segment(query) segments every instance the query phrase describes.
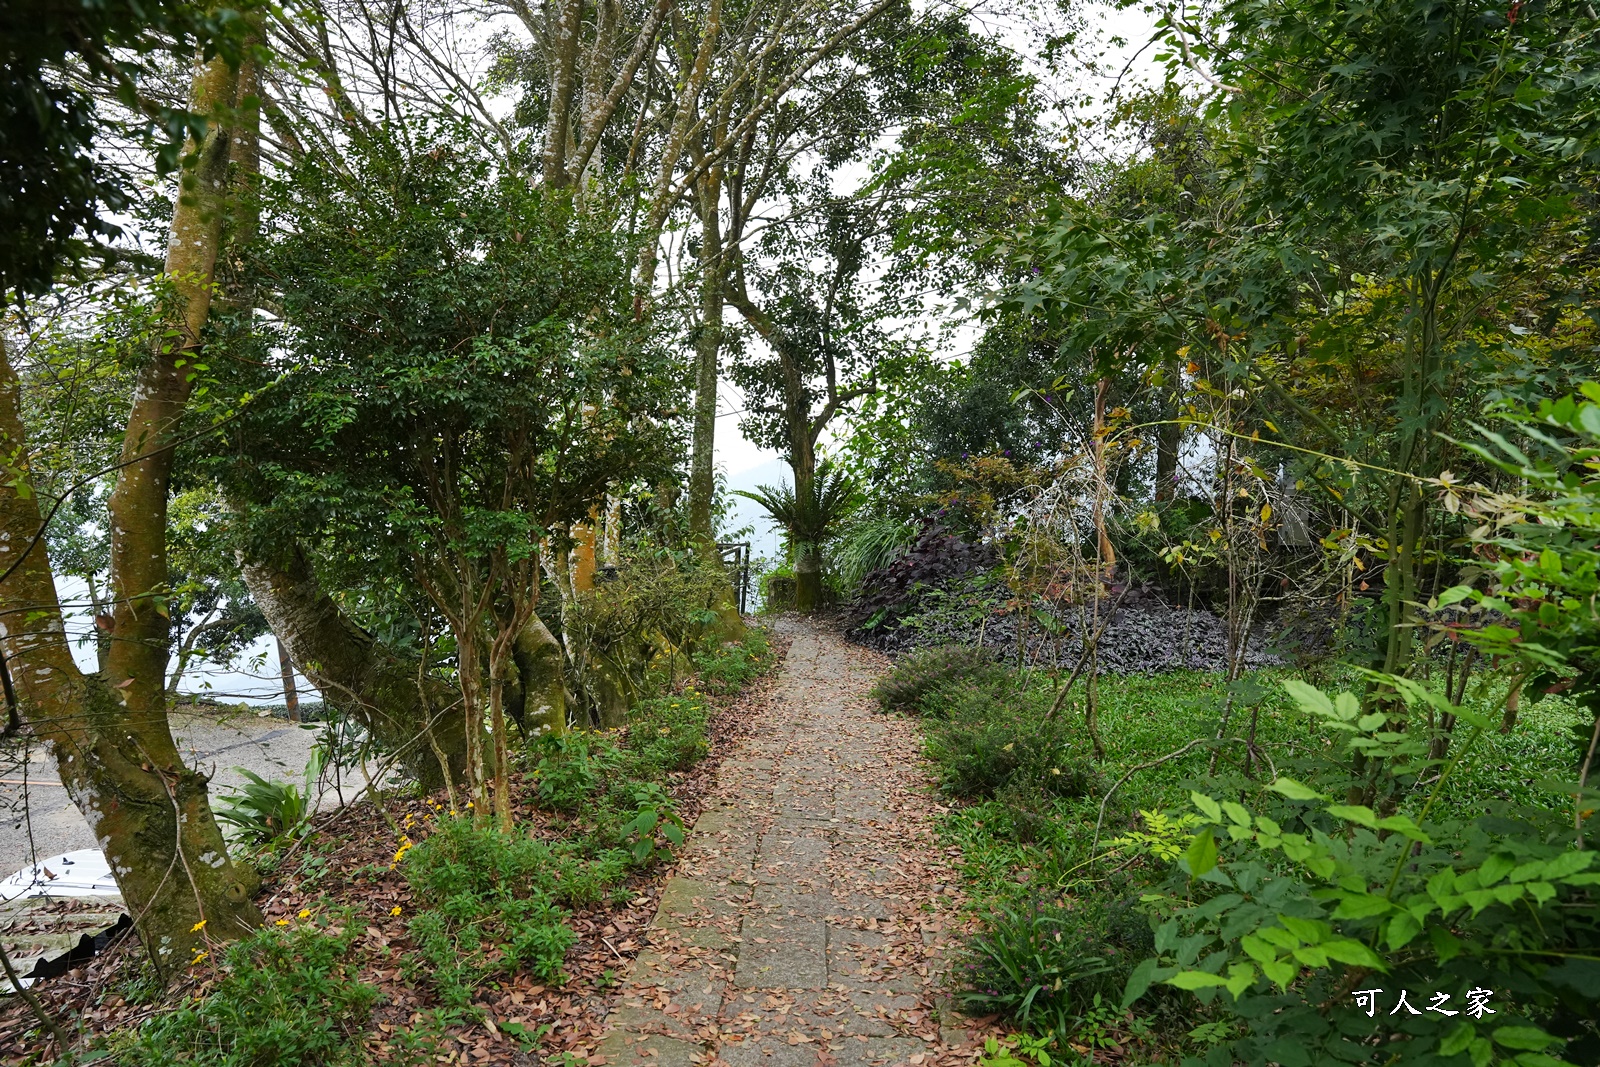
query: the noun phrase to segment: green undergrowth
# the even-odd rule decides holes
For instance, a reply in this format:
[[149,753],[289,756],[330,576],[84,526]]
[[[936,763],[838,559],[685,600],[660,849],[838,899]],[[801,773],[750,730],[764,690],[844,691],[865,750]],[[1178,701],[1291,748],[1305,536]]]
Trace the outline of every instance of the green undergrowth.
[[521,834],[473,824],[470,818],[446,817],[400,864],[411,890],[416,913],[407,924],[418,953],[407,962],[413,979],[431,984],[446,1007],[469,1011],[475,991],[486,983],[523,970],[546,982],[558,980],[565,952],[575,940],[561,905],[591,902],[625,869],[621,861],[602,855],[586,856],[574,849],[552,847]]
[[[774,666],[775,658],[762,630],[751,628],[745,641],[696,655],[697,681],[670,692],[663,686],[631,707],[627,729],[610,732],[577,731],[535,739],[517,758],[533,802],[556,820],[556,834],[534,838],[524,826],[504,832],[471,811],[451,812],[441,797],[410,800],[391,865],[354,872],[355,882],[381,883],[399,873],[412,893],[406,927],[416,950],[399,961],[408,980],[432,992],[436,1002],[410,1028],[384,1034],[385,1063],[430,1063],[447,1028],[480,1019],[475,996],[522,973],[553,986],[564,982],[563,959],[577,937],[568,922],[569,909],[632,893],[628,876],[667,863],[686,835],[670,792],[671,783],[707,755],[714,700],[732,697]],[[324,901],[301,912],[299,918],[258,932],[222,951],[219,980],[206,994],[113,1039],[105,1050],[128,1067],[189,1063],[220,1067],[306,1067],[370,1062],[362,1041],[380,992],[357,980],[353,951],[363,929],[337,902]],[[314,847],[299,852],[297,872],[313,885],[327,877],[326,861]]]
[[[1263,971],[1250,972],[1265,989],[1240,1000],[1266,1016],[1243,1018],[1225,996],[1196,996],[1166,981],[1207,960],[1173,955],[1181,936],[1213,936],[1214,964],[1254,960],[1237,946],[1244,913],[1227,929],[1188,909],[1227,893],[1188,875],[1190,854],[1211,820],[1191,795],[1236,799],[1311,833],[1333,834],[1334,855],[1356,855],[1338,843],[1339,818],[1311,817],[1265,786],[1289,779],[1341,798],[1349,787],[1350,743],[1361,729],[1308,711],[1288,667],[1253,672],[1234,684],[1223,744],[1202,743],[1175,757],[1184,744],[1216,736],[1231,690],[1219,675],[1193,671],[1098,679],[1098,726],[1105,757],[1096,761],[1084,714],[1082,682],[1062,700],[1050,675],[997,667],[980,655],[940,650],[906,659],[875,689],[881,705],[918,715],[942,793],[955,802],[939,823],[945,843],[961,848],[965,889],[981,922],[952,964],[957,1004],[974,1015],[997,1015],[1019,1031],[1017,1038],[990,1051],[989,1063],[1181,1063],[1311,1062],[1291,1051],[1297,1042],[1321,1042],[1338,1054],[1340,1016],[1292,1010]],[[1508,847],[1508,826],[1556,826],[1570,815],[1570,799],[1549,783],[1574,767],[1573,708],[1555,698],[1524,704],[1514,731],[1498,732],[1506,684],[1492,677],[1469,689],[1460,717],[1486,728],[1460,727],[1449,767],[1421,760],[1386,802],[1399,817],[1435,819],[1434,833],[1458,841],[1454,856]],[[1296,888],[1286,906],[1313,912],[1325,885],[1314,871],[1296,881],[1284,854],[1260,857],[1243,844],[1221,856],[1243,879],[1279,877]],[[1425,747],[1426,705],[1401,713],[1413,726],[1408,736],[1379,723],[1367,724],[1375,743]],[[1522,976],[1541,1006],[1529,1018],[1560,1030],[1564,995],[1557,979],[1542,985]],[[1547,917],[1523,920],[1529,944],[1545,933],[1567,946],[1590,935]],[[1426,1061],[1456,1067],[1482,1062],[1539,1062],[1534,1049],[1491,1056],[1480,1050]],[[1431,954],[1407,973],[1414,986],[1452,972]],[[1318,681],[1329,691],[1360,686],[1353,672],[1325,667]],[[1347,967],[1301,944],[1307,991],[1319,981],[1314,963]],[[1373,838],[1372,892],[1384,894],[1383,846]],[[1585,890],[1554,882],[1564,898],[1581,905]]]
[[561,962],[574,937],[566,922],[566,908],[629,892],[625,884],[629,874],[668,862],[686,834],[668,789],[675,776],[692,768],[709,750],[708,730],[714,704],[705,680],[723,697],[734,695],[772,665],[772,655],[763,633],[753,628],[743,643],[731,643],[696,657],[701,683],[639,700],[631,709],[626,730],[609,732],[576,731],[538,738],[520,758],[537,805],[564,822],[553,844],[529,839],[523,830],[505,833],[462,816],[439,818],[431,834],[415,847],[405,848],[399,865],[413,891],[418,911],[408,924],[421,956],[412,962],[417,980],[432,986],[444,1005],[471,1014],[474,991],[521,970],[553,984],[562,981]]
[[362,930],[343,913],[336,912],[291,928],[268,927],[226,948],[221,959],[222,977],[208,995],[157,1016],[132,1033],[113,1040],[108,1051],[123,1067],[160,1067],[177,1063],[218,1067],[320,1067],[364,1063],[358,1039],[380,994],[376,988],[357,980],[349,955]]

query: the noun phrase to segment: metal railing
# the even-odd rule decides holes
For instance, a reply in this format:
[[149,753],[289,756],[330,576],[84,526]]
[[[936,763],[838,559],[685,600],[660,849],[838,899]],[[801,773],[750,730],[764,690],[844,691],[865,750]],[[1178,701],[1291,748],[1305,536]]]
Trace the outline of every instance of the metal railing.
[[717,543],[718,552],[724,566],[728,568],[740,614],[746,614],[750,587],[751,546],[749,542],[730,543]]

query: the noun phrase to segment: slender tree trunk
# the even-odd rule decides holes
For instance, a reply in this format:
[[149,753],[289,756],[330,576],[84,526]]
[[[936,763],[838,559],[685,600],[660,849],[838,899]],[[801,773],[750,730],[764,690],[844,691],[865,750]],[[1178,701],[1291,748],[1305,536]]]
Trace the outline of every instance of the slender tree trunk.
[[1175,498],[1179,453],[1182,437],[1182,426],[1177,423],[1181,367],[1177,356],[1173,355],[1166,361],[1164,374],[1170,395],[1165,416],[1169,420],[1158,429],[1155,474],[1154,498],[1157,503],[1167,502]]
[[[132,715],[164,718],[164,680],[170,629],[166,541],[168,492],[174,456],[170,442],[191,392],[202,332],[208,314],[225,210],[231,147],[230,125],[214,118],[203,142],[185,146],[195,162],[181,172],[164,274],[173,291],[176,317],[157,339],[155,351],[136,376],[118,476],[108,507],[111,532],[112,642],[106,661],[107,682],[121,692]],[[235,103],[238,73],[219,56],[204,65],[196,77],[190,108],[201,115],[220,116]]]
[[140,709],[100,675],[85,675],[76,668],[67,642],[42,529],[42,516],[28,476],[19,382],[0,345],[0,454],[8,457],[9,477],[0,484],[0,573],[10,571],[0,585],[0,634],[22,715],[55,756],[61,781],[103,850],[157,972],[168,975],[188,964],[200,943],[238,938],[260,924],[260,914],[251,900],[260,880],[249,866],[233,862],[206,800],[207,777],[183,764],[169,730],[162,698],[164,660],[157,669],[154,708]]
[[194,648],[201,634],[213,625],[216,612],[214,609],[198,623],[189,629],[181,641],[175,657],[176,661],[168,677],[165,685],[166,699],[169,705],[176,702],[178,695],[178,688],[194,656]]
[[681,158],[698,110],[699,98],[709,74],[721,32],[723,0],[710,0],[694,62],[676,97],[673,122],[662,148],[659,168],[650,197],[648,215],[641,235],[640,258],[635,285],[635,316],[642,319],[648,315],[659,256],[660,236],[673,206],[670,195],[673,175]]
[[1502,721],[1499,730],[1500,734],[1509,734],[1513,732],[1517,722],[1520,706],[1520,692],[1527,679],[1528,674],[1519,674],[1512,680],[1505,697]]
[[281,638],[276,638],[276,647],[287,717],[290,722],[300,723],[299,702],[293,661]]
[[569,177],[579,183],[580,196],[586,190],[594,174],[599,157],[591,151],[584,155],[587,146],[597,143],[612,111],[607,108],[608,90],[615,58],[618,34],[623,15],[619,0],[597,0],[595,12],[595,37],[583,71],[578,140],[567,155],[584,157],[572,159],[572,167],[581,168],[579,173],[568,172]]
[[505,833],[510,833],[513,826],[510,804],[509,769],[509,738],[505,705],[506,687],[505,668],[510,662],[509,650],[503,652],[496,650],[492,657],[489,684],[489,731],[492,748],[489,772],[492,784],[493,813],[497,827]]
[[[716,167],[700,184],[698,209],[702,225],[701,270],[701,328],[696,343],[696,391],[689,496],[690,537],[705,562],[720,566],[721,558],[716,544],[712,513],[715,484],[715,437],[720,348],[724,326],[726,272],[728,263],[724,255],[724,243],[720,220],[722,170]],[[714,607],[719,617],[716,641],[742,640],[745,630],[731,580],[719,586]]]
[[696,342],[696,394],[694,414],[692,460],[689,484],[689,517],[690,533],[699,551],[709,559],[716,553],[712,516],[714,488],[714,460],[719,354],[723,321],[723,267],[718,209],[720,201],[720,180],[715,185],[709,177],[703,184],[700,207],[702,227],[700,263],[702,274],[700,292],[701,314],[700,330]]
[[[451,618],[450,623],[457,645],[457,678],[463,707],[467,737],[467,791],[474,810],[474,823],[480,825],[489,817],[493,806],[489,793],[489,761],[485,750],[484,707],[481,689],[481,667],[475,621],[469,618]],[[470,613],[471,604],[463,603]]]
[[94,634],[96,653],[96,669],[101,672],[105,670],[106,654],[109,648],[111,619],[109,612],[109,603],[102,597],[99,585],[92,573],[85,576],[94,622]]
[[1109,382],[1105,377],[1097,382],[1094,410],[1094,423],[1092,441],[1096,491],[1092,509],[1092,520],[1097,536],[1100,571],[1106,577],[1114,576],[1116,567],[1116,555],[1107,532],[1104,513],[1106,500],[1109,493],[1105,459],[1106,405]]

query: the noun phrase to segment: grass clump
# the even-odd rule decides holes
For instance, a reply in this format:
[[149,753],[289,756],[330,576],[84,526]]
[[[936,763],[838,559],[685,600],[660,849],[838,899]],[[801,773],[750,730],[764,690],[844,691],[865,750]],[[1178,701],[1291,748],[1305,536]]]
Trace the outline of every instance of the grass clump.
[[265,928],[225,949],[222,960],[224,976],[208,996],[143,1023],[127,1046],[115,1051],[115,1061],[128,1067],[164,1067],[173,1063],[214,1067],[335,1067],[366,1062],[359,1038],[380,995],[375,987],[359,981],[348,956],[361,928],[336,913],[319,924]]
[[958,1006],[974,1015],[997,1014],[1009,1022],[1033,1032],[1070,1040],[1102,1000],[1117,1000],[1132,968],[1153,949],[1152,934],[1144,918],[1125,904],[1108,905],[1100,901],[1076,902],[1073,906],[1045,903],[1035,898],[1020,906],[999,908],[985,916],[982,931],[966,943],[954,966],[963,988],[955,995]]
[[918,651],[902,659],[891,672],[876,683],[871,694],[885,710],[910,712],[927,711],[923,704],[937,691],[959,684],[985,686],[1003,682],[1006,671],[984,649],[958,645],[949,645]]

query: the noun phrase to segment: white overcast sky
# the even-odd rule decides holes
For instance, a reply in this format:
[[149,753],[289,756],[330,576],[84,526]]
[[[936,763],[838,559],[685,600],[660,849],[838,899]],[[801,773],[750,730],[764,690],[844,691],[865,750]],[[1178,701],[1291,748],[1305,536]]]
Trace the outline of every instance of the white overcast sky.
[[[1158,49],[1145,46],[1154,31],[1155,14],[1140,8],[1118,9],[1098,2],[1082,11],[1086,26],[1084,53],[1098,56],[1094,63],[1052,78],[1050,88],[1059,96],[1087,97],[1093,102],[1075,110],[1079,118],[1093,118],[1107,113],[1106,101],[1120,77],[1122,93],[1136,86],[1158,86],[1166,72],[1150,58]],[[738,427],[745,400],[738,389],[724,378],[719,389],[719,411],[716,442],[716,459],[732,489],[752,489],[759,484],[774,484],[787,480],[787,469],[778,452],[762,448],[743,438]],[[761,508],[748,500],[735,497],[732,527],[755,526],[757,533],[752,542],[756,555],[777,555],[779,538]],[[990,23],[987,28],[1002,35],[1022,56],[1038,54],[1025,29]],[[956,328],[947,339],[943,358],[959,358],[977,337],[975,328]],[[1116,151],[1108,138],[1096,146],[1108,153]]]

